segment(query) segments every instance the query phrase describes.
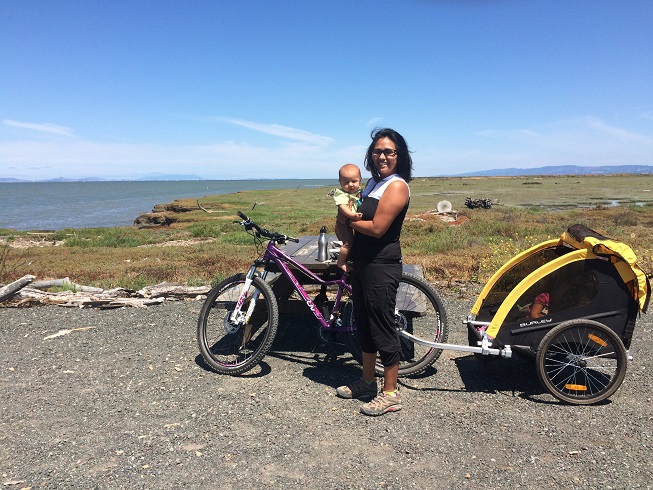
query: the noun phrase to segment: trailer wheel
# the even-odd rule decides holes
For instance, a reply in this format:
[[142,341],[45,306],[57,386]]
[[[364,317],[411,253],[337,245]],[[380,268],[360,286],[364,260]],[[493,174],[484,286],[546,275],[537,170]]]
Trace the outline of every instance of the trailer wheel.
[[625,377],[627,361],[627,354],[622,341],[613,330],[596,321],[584,319],[575,319],[558,325],[547,333],[539,345],[536,357],[537,373],[542,384],[554,397],[569,404],[586,405],[598,403],[608,398],[616,392]]

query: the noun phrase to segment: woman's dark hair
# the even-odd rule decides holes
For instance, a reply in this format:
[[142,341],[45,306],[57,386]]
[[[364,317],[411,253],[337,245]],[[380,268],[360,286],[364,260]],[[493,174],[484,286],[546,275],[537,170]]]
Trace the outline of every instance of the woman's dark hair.
[[372,173],[375,178],[379,180],[380,176],[373,162],[373,151],[379,139],[388,138],[395,143],[397,154],[397,169],[396,173],[407,182],[412,181],[412,159],[406,141],[399,133],[392,129],[388,128],[375,128],[371,133],[372,142],[368,148],[365,158],[364,163],[365,168]]

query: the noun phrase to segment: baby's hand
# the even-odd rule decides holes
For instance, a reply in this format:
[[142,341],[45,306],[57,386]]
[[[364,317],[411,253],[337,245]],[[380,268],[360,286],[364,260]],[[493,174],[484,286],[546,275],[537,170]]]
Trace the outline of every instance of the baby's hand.
[[363,216],[362,213],[358,212],[350,219],[353,221],[357,221],[361,220]]

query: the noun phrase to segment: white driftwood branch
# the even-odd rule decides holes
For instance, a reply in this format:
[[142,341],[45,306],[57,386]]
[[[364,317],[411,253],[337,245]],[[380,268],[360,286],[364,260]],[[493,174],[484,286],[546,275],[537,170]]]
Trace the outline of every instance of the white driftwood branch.
[[66,287],[73,288],[77,291],[92,293],[102,293],[104,290],[101,288],[86,286],[71,282],[69,278],[65,278],[52,280],[40,281],[33,282],[31,286],[37,289],[48,289],[52,287]]
[[207,213],[211,213],[216,212],[213,210],[208,210],[203,207],[200,203],[198,199],[197,202],[197,206],[202,210]]
[[146,298],[151,298],[164,297],[168,298],[172,297],[177,298],[194,298],[201,295],[207,294],[210,290],[210,286],[201,286],[195,287],[185,286],[174,283],[161,283],[154,286],[146,287],[138,291],[139,295]]
[[29,284],[34,280],[36,276],[30,275],[26,275],[21,278],[1,288],[0,289],[0,302],[12,297],[16,292],[22,289]]
[[[27,288],[24,284],[11,294],[12,306],[29,306],[38,304],[53,305],[68,307],[109,309],[127,307],[143,307],[161,304],[166,301],[173,301],[185,299],[202,299],[210,290],[210,286],[200,286],[194,287],[171,283],[163,283],[153,286],[144,288],[138,292],[121,288],[116,288],[109,290],[76,285],[76,291],[71,290],[56,292],[42,291],[48,287],[65,285],[70,283],[67,278],[49,281],[40,281]],[[35,285],[40,288],[32,287]]]
[[[34,288],[24,288],[14,297],[19,300],[16,306],[22,306],[34,304],[57,305],[66,307],[89,308],[98,308],[103,309],[127,307],[142,307],[160,304],[167,300],[163,298],[121,297],[110,295],[108,291],[103,291],[101,294],[91,295],[80,292],[65,291],[54,293],[45,292]],[[121,295],[123,290],[111,290]]]

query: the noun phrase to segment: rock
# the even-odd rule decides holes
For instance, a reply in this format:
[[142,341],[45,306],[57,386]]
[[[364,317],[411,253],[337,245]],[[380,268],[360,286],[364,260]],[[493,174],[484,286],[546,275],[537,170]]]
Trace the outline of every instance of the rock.
[[141,215],[134,220],[134,226],[141,228],[169,226],[176,221],[164,213],[157,213],[153,212],[151,213],[146,213]]

